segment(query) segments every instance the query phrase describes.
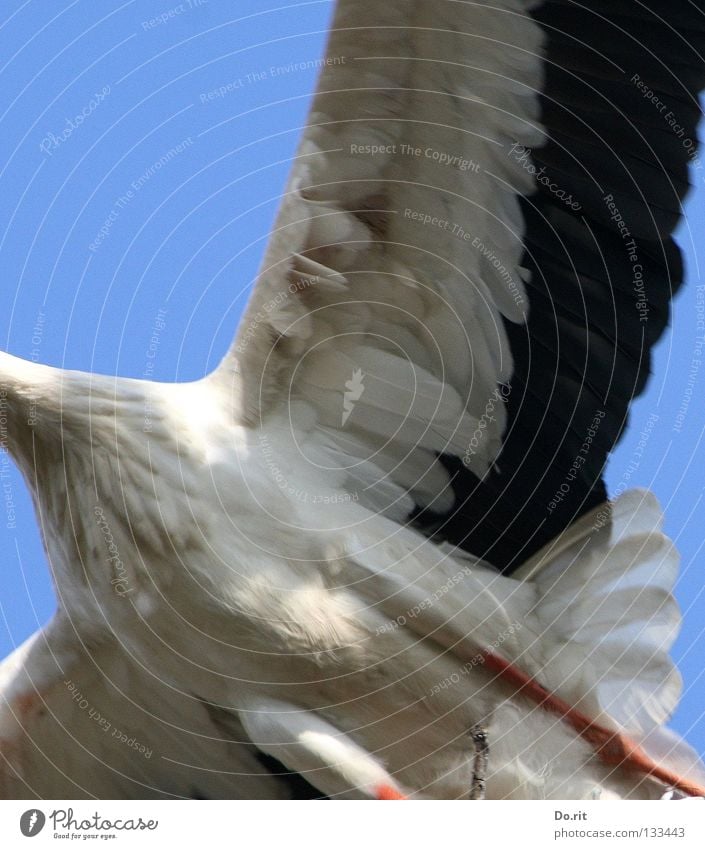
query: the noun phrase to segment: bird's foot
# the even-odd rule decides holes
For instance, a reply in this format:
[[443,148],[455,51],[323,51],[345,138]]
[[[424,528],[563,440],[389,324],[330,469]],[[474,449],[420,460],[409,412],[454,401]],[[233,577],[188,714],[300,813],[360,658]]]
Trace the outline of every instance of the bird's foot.
[[485,800],[486,782],[489,752],[488,738],[486,729],[482,726],[478,724],[473,726],[470,730],[470,735],[473,742],[475,753],[474,757],[472,782],[469,797],[472,800]]

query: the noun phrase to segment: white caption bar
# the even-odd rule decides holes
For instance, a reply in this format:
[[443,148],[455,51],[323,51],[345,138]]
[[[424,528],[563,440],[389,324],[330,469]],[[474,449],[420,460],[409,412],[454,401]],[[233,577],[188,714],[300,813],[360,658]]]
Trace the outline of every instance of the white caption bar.
[[405,849],[443,847],[450,845],[501,847],[512,846],[528,849],[599,846],[702,849],[705,838],[705,803],[701,799],[676,802],[545,802],[541,801],[463,802],[409,802],[387,803],[330,801],[308,802],[216,801],[6,801],[0,802],[0,846],[8,849],[77,844],[133,846],[251,849],[260,847],[360,849],[393,841]]

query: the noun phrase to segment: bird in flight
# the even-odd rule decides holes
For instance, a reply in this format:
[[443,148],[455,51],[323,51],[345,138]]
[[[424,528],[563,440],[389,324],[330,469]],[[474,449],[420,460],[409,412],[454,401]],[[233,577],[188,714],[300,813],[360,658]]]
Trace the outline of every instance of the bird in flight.
[[228,353],[214,373],[192,383],[168,384],[60,370],[0,353],[3,441],[29,484],[55,584],[59,612],[0,666],[0,796],[7,798],[284,798],[615,799],[705,794],[703,769],[689,746],[665,726],[680,696],[680,677],[667,655],[680,623],[672,591],[679,563],[654,496],[638,489],[608,501],[603,468],[649,375],[651,349],[668,324],[670,299],[682,281],[681,254],[673,239],[696,154],[697,95],[705,83],[705,18],[699,3],[672,5],[662,17],[647,1],[491,0],[487,3],[338,0],[314,101],[252,297]]

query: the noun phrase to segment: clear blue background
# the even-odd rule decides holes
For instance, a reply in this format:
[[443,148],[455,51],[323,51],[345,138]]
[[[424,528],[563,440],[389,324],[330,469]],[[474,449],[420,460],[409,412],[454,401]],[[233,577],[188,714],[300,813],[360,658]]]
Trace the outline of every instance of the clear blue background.
[[[97,0],[52,3],[5,1],[0,18],[0,345],[15,354],[53,365],[171,381],[197,378],[213,368],[227,348],[255,274],[308,107],[317,72],[290,67],[320,58],[331,7],[330,2],[279,2],[269,11],[264,0],[170,2]],[[696,290],[705,256],[700,233],[705,216],[705,168],[692,176],[696,184],[679,237],[688,257],[688,284],[676,301],[672,330],[659,346],[648,394],[634,405],[630,429],[611,460],[608,475],[611,492],[622,486],[642,429],[653,413],[659,417],[642,458],[627,483],[654,488],[667,512],[667,529],[681,549],[683,566],[677,592],[684,611],[684,627],[674,653],[685,679],[684,699],[672,724],[705,754],[704,692],[702,635],[705,624],[703,545],[705,526],[701,445],[705,407],[699,365],[689,388],[696,336]],[[7,653],[50,617],[55,603],[32,507],[20,476],[4,466],[0,502],[0,656]],[[52,133],[57,139],[105,86],[111,90],[85,120],[45,153],[40,146]],[[8,528],[4,501],[8,491],[16,507],[16,528]],[[112,212],[113,225],[96,251],[89,247]],[[166,311],[157,346],[149,347],[160,310]],[[673,428],[685,397],[691,397],[680,433]],[[119,200],[146,173],[151,175],[120,207]],[[230,92],[204,103],[202,96],[229,84]],[[187,145],[157,169],[154,164],[183,142]]]

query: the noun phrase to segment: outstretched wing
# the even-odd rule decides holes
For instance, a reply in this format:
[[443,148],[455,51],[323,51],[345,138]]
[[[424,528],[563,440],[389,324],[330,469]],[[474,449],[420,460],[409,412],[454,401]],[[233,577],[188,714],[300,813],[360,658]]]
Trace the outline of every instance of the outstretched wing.
[[83,644],[68,621],[59,615],[49,625],[31,638],[0,664],[0,798],[290,798],[316,794],[300,777],[293,780],[275,761],[262,755],[247,737],[235,715],[199,699],[197,693],[181,692],[159,677],[159,671],[143,669],[116,640],[107,637],[96,645]]
[[603,467],[624,426],[631,400],[642,391],[649,373],[650,350],[667,324],[670,298],[682,280],[681,255],[672,238],[696,154],[697,93],[705,82],[702,4],[690,3],[662,15],[652,3],[500,0],[483,3],[339,2],[317,95],[254,296],[223,368],[241,370],[241,420],[253,424],[284,414],[295,436],[293,448],[336,475],[336,484],[373,509],[405,521],[410,515],[436,539],[446,539],[510,572],[583,514],[604,501]]
[[512,153],[514,147],[540,144],[537,91],[541,84],[541,32],[518,1],[487,4],[398,2],[383,4],[342,2],[338,5],[323,74],[255,293],[241,324],[232,353],[244,378],[241,417],[252,424],[278,413],[288,403],[294,430],[318,432],[312,463],[326,463],[341,474],[343,488],[374,509],[403,519],[417,506],[440,514],[452,509],[454,497],[443,455],[457,457],[481,477],[500,452],[506,406],[499,388],[514,371],[504,321],[526,323],[527,303],[522,259],[524,226],[518,198],[532,191],[532,177]]
[[603,468],[626,424],[631,400],[642,392],[650,374],[651,350],[668,323],[670,300],[684,279],[681,252],[671,236],[682,215],[682,203],[689,187],[688,171],[702,168],[697,150],[698,94],[705,84],[705,15],[700,1],[669,7],[654,2],[548,0],[533,12],[545,35],[544,84],[540,99],[547,144],[532,152],[537,182],[535,194],[521,201],[526,230],[524,263],[533,273],[528,290],[529,320],[525,328],[507,326],[515,367],[507,407],[508,425],[498,467],[480,482],[463,477],[459,492],[459,507],[448,524],[449,537],[488,555],[502,569],[513,569],[584,513],[605,501]]

